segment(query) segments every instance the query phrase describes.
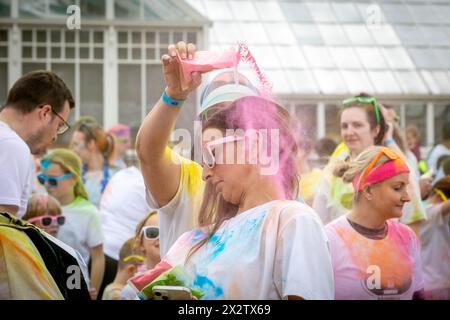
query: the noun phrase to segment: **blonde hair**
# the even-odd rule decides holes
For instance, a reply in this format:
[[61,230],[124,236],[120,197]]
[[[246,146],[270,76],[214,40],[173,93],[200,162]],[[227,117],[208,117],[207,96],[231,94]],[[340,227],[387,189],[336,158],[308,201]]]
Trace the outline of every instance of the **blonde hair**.
[[61,208],[60,204],[57,199],[49,195],[41,194],[34,194],[29,198],[26,212],[22,219],[25,220],[29,220],[29,219],[45,215],[57,216],[62,214]]
[[[341,160],[337,162],[333,170],[333,174],[337,177],[341,177],[345,183],[351,183],[356,176],[361,175],[369,164],[374,158],[382,149],[384,147],[376,146],[372,146],[367,148],[362,152],[353,160]],[[380,165],[391,160],[386,155],[382,155],[375,165],[376,166]]]

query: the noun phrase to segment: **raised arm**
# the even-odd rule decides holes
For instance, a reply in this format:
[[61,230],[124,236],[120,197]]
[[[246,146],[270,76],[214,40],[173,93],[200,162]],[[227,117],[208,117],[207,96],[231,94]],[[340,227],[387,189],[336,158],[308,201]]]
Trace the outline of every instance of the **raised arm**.
[[[137,135],[136,146],[136,150],[140,161],[141,169],[146,185],[155,200],[160,207],[168,203],[176,194],[180,178],[180,165],[172,161],[171,151],[167,146],[173,129],[180,113],[182,107],[176,107],[165,104],[161,98],[144,120]],[[176,52],[178,51],[183,59],[192,59],[195,54],[195,46],[192,44],[187,44],[183,42],[179,42],[176,46],[171,44],[168,48],[168,53],[162,57],[162,63],[164,78],[166,85],[165,91],[168,97],[179,100],[186,100],[189,94],[197,88],[201,82],[201,75],[197,73],[192,73],[192,80],[187,90],[183,90],[181,86],[181,78],[179,72],[179,63]]]

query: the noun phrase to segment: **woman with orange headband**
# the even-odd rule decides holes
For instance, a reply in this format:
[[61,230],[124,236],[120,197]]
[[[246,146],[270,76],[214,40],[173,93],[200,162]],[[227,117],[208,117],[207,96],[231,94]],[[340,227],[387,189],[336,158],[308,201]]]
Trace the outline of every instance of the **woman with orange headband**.
[[450,300],[450,203],[450,176],[446,176],[435,183],[432,188],[432,193],[426,201],[425,207],[427,211],[428,219],[422,224],[420,236],[422,247],[422,256],[424,269],[425,293],[427,299]]
[[407,226],[397,221],[401,217],[404,204],[411,200],[407,190],[409,179],[409,169],[403,158],[390,148],[373,146],[368,148],[351,161],[338,164],[334,173],[348,183],[352,183],[355,191],[352,210],[345,215],[338,218],[326,226],[327,234],[330,242],[335,283],[335,298],[355,300],[378,299],[422,299],[424,290],[420,252],[420,243],[414,232]]

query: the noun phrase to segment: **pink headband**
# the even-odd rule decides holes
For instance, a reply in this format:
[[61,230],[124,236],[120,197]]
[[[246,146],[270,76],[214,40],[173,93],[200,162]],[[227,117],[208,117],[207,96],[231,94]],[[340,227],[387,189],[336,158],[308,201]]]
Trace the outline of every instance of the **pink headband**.
[[402,173],[408,173],[410,172],[409,168],[405,162],[401,158],[397,158],[397,159],[386,162],[370,170],[365,177],[361,178],[361,174],[355,177],[352,182],[354,189],[357,192],[361,191],[365,185],[370,185],[378,183],[386,180]]

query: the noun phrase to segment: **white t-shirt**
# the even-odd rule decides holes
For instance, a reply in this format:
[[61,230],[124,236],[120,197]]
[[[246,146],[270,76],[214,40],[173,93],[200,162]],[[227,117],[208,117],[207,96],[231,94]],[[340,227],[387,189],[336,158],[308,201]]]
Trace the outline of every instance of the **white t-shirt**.
[[62,207],[62,214],[66,217],[66,221],[64,225],[60,227],[56,237],[79,252],[86,263],[89,261],[90,255],[90,248],[92,248],[102,244],[104,240],[101,226],[100,217],[98,210],[92,203],[78,196],[71,204]]
[[392,219],[387,222],[388,228],[386,238],[379,240],[369,239],[356,231],[347,220],[347,214],[333,221],[325,227],[331,247],[331,251],[334,274],[335,288],[335,296],[337,300],[408,299],[412,299],[414,292],[419,291],[424,288],[419,240],[412,230],[405,225]]
[[123,243],[135,235],[135,229],[137,225],[151,210],[146,200],[146,189],[141,172],[135,167],[130,167],[120,171],[114,175],[108,184],[102,196],[100,204],[100,211],[103,233],[105,237],[104,247],[104,251],[108,256],[117,260],[119,259],[119,253]]
[[206,295],[201,299],[238,299],[285,299],[290,295],[302,297],[306,299],[334,299],[333,274],[330,254],[323,226],[317,214],[308,206],[295,201],[272,201],[246,211],[224,222],[213,237],[184,263],[191,248],[207,236],[201,229],[186,232],[177,240],[163,260],[173,266],[181,266],[193,280],[193,284],[201,289]]
[[443,203],[439,204],[426,204],[428,220],[421,224],[420,233],[422,248],[422,257],[424,273],[425,287],[426,291],[445,288],[450,288],[450,214],[443,215],[442,208]]
[[16,215],[19,219],[25,214],[27,206],[28,199],[33,187],[32,183],[35,171],[33,162],[29,147],[6,123],[0,121],[0,204],[7,205],[14,205],[20,207]]

